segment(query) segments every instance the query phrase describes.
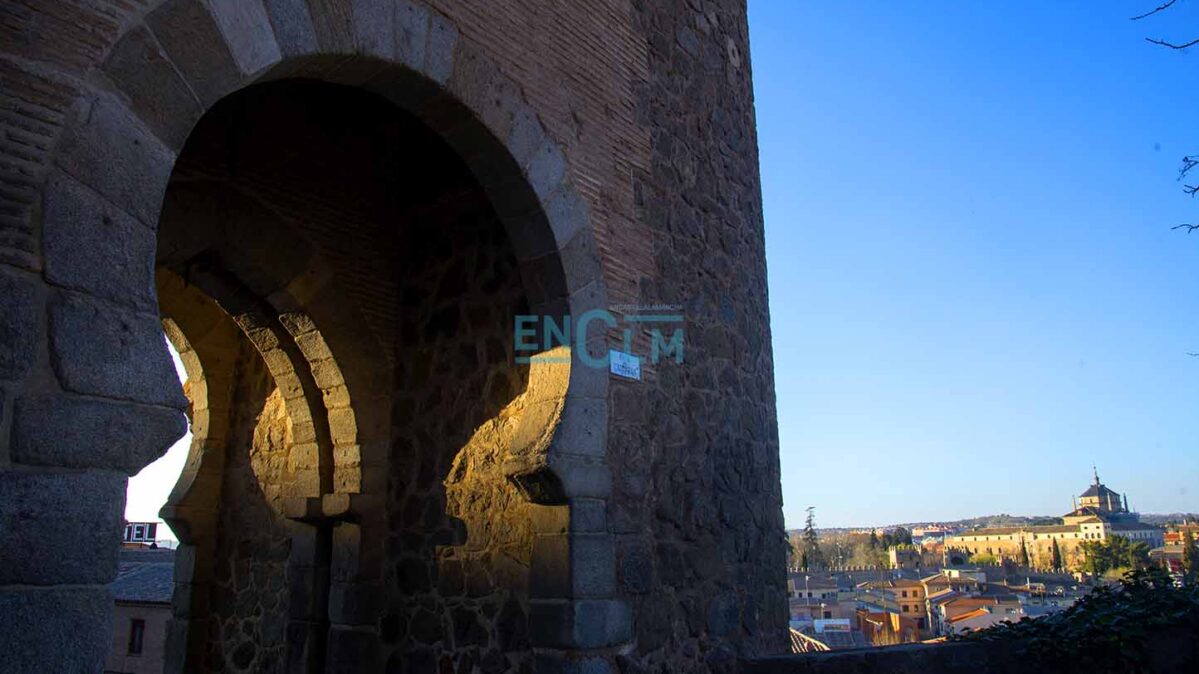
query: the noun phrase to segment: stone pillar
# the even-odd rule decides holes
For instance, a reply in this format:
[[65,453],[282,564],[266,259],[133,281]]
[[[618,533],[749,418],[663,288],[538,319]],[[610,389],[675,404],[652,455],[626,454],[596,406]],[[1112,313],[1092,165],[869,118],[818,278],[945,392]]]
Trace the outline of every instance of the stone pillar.
[[288,504],[288,517],[293,520],[292,547],[288,567],[291,615],[288,624],[288,671],[305,672],[351,673],[377,671],[382,667],[377,626],[383,595],[378,579],[382,572],[382,549],[377,541],[383,537],[373,533],[381,530],[378,498],[357,494],[327,494],[322,497],[295,499]]
[[585,671],[600,674],[615,670],[612,664],[615,649],[629,641],[632,635],[632,613],[628,602],[616,598],[615,538],[607,532],[606,503],[600,499],[574,499],[566,506],[535,506],[534,524],[536,531],[531,560],[529,634],[535,650],[535,671],[539,674],[553,674]]
[[168,621],[164,660],[164,671],[168,674],[184,674],[192,663],[202,662],[204,644],[208,634],[210,584],[212,579],[215,533],[207,532],[193,544],[181,543],[175,554],[175,580],[172,601],[172,618]]
[[[107,587],[116,573],[127,477],[161,454],[186,430],[183,399],[155,314],[145,310],[152,295],[147,262],[143,296],[97,281],[96,293],[126,300],[122,302],[47,286],[34,274],[0,265],[0,541],[0,671],[101,671],[110,644],[112,599]],[[102,241],[94,227],[120,227],[111,207],[79,189],[66,188],[46,198],[47,277],[70,287],[75,286],[122,243]],[[65,241],[69,229],[77,240]]]
[[125,477],[111,472],[56,473],[13,470],[0,471],[0,613],[0,671],[13,672],[57,671],[100,672],[111,641],[112,598],[106,586],[115,576]]
[[0,541],[0,671],[101,671],[110,643],[112,599],[106,586],[115,578],[127,478],[163,453],[186,429],[185,402],[162,337],[153,289],[154,231],[81,179],[76,155],[104,155],[107,174],[122,173],[125,168],[115,154],[75,137],[65,145],[59,168],[38,167],[45,180],[35,218],[23,226],[33,241],[23,257],[6,255],[8,238],[0,238]]

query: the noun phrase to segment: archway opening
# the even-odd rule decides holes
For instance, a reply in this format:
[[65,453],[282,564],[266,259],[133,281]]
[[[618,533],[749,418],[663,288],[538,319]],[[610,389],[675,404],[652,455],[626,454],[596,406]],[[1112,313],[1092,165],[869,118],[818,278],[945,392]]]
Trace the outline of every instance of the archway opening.
[[[125,547],[139,549],[145,548],[174,549],[178,543],[178,537],[160,516],[160,512],[184,468],[192,440],[190,409],[188,431],[165,451],[163,455],[146,466],[129,480],[127,487],[124,518],[125,528],[122,541]],[[189,388],[187,371],[174,344],[163,335],[181,386],[186,393]]]
[[463,160],[420,121],[372,93],[316,81],[292,80],[253,86],[223,99],[196,125],[175,165],[159,222],[157,272],[161,308],[172,343],[204,373],[188,386],[195,436],[182,477],[163,513],[183,541],[177,575],[175,643],[167,649],[179,669],[234,671],[323,671],[324,664],[351,651],[419,671],[425,662],[483,662],[517,667],[530,657],[525,627],[532,539],[526,500],[503,472],[506,455],[528,403],[529,371],[513,357],[513,316],[529,313],[528,281],[489,199]]

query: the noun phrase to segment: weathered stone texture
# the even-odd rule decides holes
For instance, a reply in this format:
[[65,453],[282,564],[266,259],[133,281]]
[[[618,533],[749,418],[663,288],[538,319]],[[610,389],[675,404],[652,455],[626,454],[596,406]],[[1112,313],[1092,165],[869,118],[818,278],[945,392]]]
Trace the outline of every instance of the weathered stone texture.
[[117,207],[135,217],[149,227],[155,227],[161,209],[164,190],[173,165],[174,153],[165,146],[113,96],[97,95],[81,102],[77,121],[63,133],[55,161],[65,172],[96,191]]
[[107,584],[116,574],[117,551],[124,505],[125,478],[114,473],[21,473],[0,471],[0,538],[5,542],[0,548],[0,585]]
[[66,175],[59,173],[48,181],[47,197],[43,206],[43,244],[46,279],[52,284],[83,291],[143,312],[153,312],[156,308],[153,273],[155,248],[153,231],[110,204],[93,191]]
[[238,2],[211,2],[207,3],[233,57],[242,75],[249,75],[257,73],[279,61],[282,56],[265,7],[262,0],[242,0]]
[[184,409],[188,405],[181,391],[159,322],[156,317],[111,306],[83,295],[58,292],[49,303],[49,333],[52,363],[63,388],[78,393]]
[[0,267],[0,379],[15,379],[25,376],[33,361],[35,348],[39,335],[38,306],[36,302],[35,287],[30,279]]
[[36,225],[32,216],[38,199],[40,183],[51,160],[51,154],[76,93],[75,88],[55,76],[0,57],[0,180],[0,262],[36,269],[40,267]]
[[[138,50],[153,49],[154,38],[169,60],[161,66],[169,70],[171,63],[186,80],[187,85],[203,107],[208,107],[237,87],[241,73],[218,25],[207,4],[196,0],[167,0],[145,18],[154,37],[134,35],[132,44],[139,44]],[[119,46],[114,63],[108,67],[121,82],[131,83],[145,80],[143,73],[125,71],[133,54],[123,55]],[[145,68],[150,55],[143,55],[135,63]],[[180,99],[190,99],[191,95],[183,96],[181,91]],[[162,77],[173,77],[164,70]],[[235,3],[217,3],[218,7]],[[253,6],[254,2],[245,2],[245,6]],[[188,109],[194,106],[193,101],[187,104]]]
[[147,3],[142,0],[11,0],[0,5],[0,42],[6,46],[5,51],[32,61],[41,61],[79,73],[95,65],[104,55],[117,37],[123,23]]
[[0,653],[0,672],[100,672],[111,642],[112,624],[109,615],[112,605],[112,596],[106,587],[61,589],[0,589],[0,641],[5,647]]
[[[398,368],[389,508],[391,517],[389,547],[395,559],[394,574],[389,573],[389,616],[406,627],[407,639],[397,633],[397,654],[425,642],[466,672],[480,658],[496,671],[513,671],[528,664],[528,642],[522,637],[532,538],[523,498],[503,476],[502,466],[522,409],[529,368],[512,364],[511,316],[524,311],[518,268],[498,223],[476,191],[471,197],[412,218],[400,248],[407,252],[401,264],[410,271],[401,290],[405,311],[396,360]],[[454,626],[443,633],[423,631],[438,624]]]
[[[635,23],[639,4],[607,0],[570,3],[548,11],[538,0],[519,0],[503,4],[435,0],[430,4],[453,21],[464,39],[472,40],[517,83],[546,133],[566,158],[561,169],[588,203],[592,230],[606,263],[605,277],[612,302],[635,301],[640,278],[654,268],[650,238],[645,228],[639,227],[634,196],[635,175],[649,169],[651,137],[645,110],[638,110],[637,96],[649,78],[647,52],[651,45]],[[537,145],[525,148],[516,135],[523,122],[516,118],[510,147],[521,165],[540,151],[535,183],[552,190],[558,168],[554,150]]]
[[[170,148],[181,147],[193,125],[199,118],[203,109],[197,95],[213,95],[208,89],[218,89],[222,84],[218,81],[207,87],[205,82],[195,83],[201,93],[196,94],[182,78],[179,71],[152,32],[147,27],[139,27],[124,36],[114,49],[104,67],[105,73],[117,83],[131,100],[133,112]],[[195,36],[176,36],[181,44],[190,45]],[[213,58],[210,52],[202,52],[194,58]],[[222,72],[215,64],[213,70],[201,72]]]
[[184,414],[176,409],[124,403],[113,403],[61,394],[22,397],[16,406],[12,432],[11,458],[21,464],[83,468],[118,469],[132,476],[161,455],[188,430]]
[[280,515],[286,482],[294,478],[289,474],[287,457],[292,441],[284,402],[261,361],[248,344],[243,344],[239,360],[241,375],[236,384],[223,483],[210,593],[211,625],[205,663],[210,669],[236,671],[283,672],[292,578],[288,564],[291,548],[288,526],[303,526],[287,523]]
[[608,455],[616,475],[608,520],[620,536],[622,586],[636,597],[638,658],[644,665],[691,671],[716,669],[731,656],[716,646],[731,643],[737,655],[780,651],[785,633],[784,554],[762,226],[749,73],[745,62],[733,55],[748,53],[744,6],[739,3],[681,2],[640,3],[634,17],[648,44],[649,79],[638,95],[639,112],[651,129],[653,164],[637,175],[638,221],[650,233],[653,271],[639,282],[633,302],[678,305],[685,319],[684,363],[668,360],[651,367],[644,384],[619,382],[612,389]]

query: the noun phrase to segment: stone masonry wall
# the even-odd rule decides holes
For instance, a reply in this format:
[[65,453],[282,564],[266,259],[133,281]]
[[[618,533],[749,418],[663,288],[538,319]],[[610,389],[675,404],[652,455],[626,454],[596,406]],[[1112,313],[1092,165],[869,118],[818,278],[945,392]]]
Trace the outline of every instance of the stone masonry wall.
[[204,666],[211,671],[246,672],[284,672],[285,625],[288,613],[287,588],[287,562],[290,549],[288,523],[280,516],[282,489],[287,479],[288,454],[292,444],[290,424],[280,393],[262,363],[260,355],[248,344],[243,345],[236,367],[230,437],[227,447],[214,565],[208,647]]
[[786,626],[785,557],[762,223],[745,14],[742,2],[689,1],[636,3],[635,18],[648,43],[649,78],[638,94],[639,114],[651,130],[653,161],[635,183],[639,223],[652,243],[653,269],[638,281],[634,298],[638,303],[675,305],[685,317],[685,362],[668,360],[650,368],[644,382],[613,383],[609,452],[615,475],[608,522],[618,537],[620,587],[635,599],[638,663],[646,671],[724,671],[739,656],[783,651]]
[[[728,667],[734,654],[774,653],[786,649],[785,557],[762,222],[745,3],[705,0],[557,3],[551,12],[522,1],[500,7],[471,3],[436,3],[466,34],[488,45],[491,55],[524,86],[550,133],[564,145],[568,171],[583,187],[596,232],[610,304],[673,304],[683,309],[686,333],[686,362],[644,366],[642,383],[612,381],[607,449],[613,475],[606,529],[618,537],[618,589],[634,606],[633,652],[620,657],[626,666],[670,671]],[[634,343],[644,355],[648,339],[642,333]]]
[[516,264],[505,233],[477,189],[467,189],[409,210],[401,226],[403,318],[396,357],[397,377],[389,492],[388,607],[382,622],[382,639],[395,647],[388,664],[398,671],[516,672],[526,670],[531,660],[526,629],[529,562],[532,540],[527,503],[501,471],[522,408],[529,367],[514,364],[512,317],[528,311]]

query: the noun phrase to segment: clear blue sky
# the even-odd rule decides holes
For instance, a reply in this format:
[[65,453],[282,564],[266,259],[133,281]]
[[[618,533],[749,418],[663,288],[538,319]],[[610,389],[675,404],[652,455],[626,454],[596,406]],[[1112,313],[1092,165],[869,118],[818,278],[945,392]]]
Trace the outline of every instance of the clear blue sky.
[[1183,2],[1178,11],[1134,24],[1127,17],[1152,8],[1157,1],[979,2],[859,2],[750,0],[750,31],[763,185],[785,506],[788,527],[801,525],[804,506],[815,505],[818,526],[870,525],[993,514],[1062,514],[1090,481],[1091,465],[1140,512],[1199,511],[1199,359],[1186,354],[1199,351],[1199,237],[1168,229],[1181,221],[1199,222],[1199,199],[1188,199],[1175,179],[1182,155],[1199,153],[1199,46],[1184,54],[1147,44],[1143,37],[1199,38],[1199,2]]

